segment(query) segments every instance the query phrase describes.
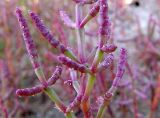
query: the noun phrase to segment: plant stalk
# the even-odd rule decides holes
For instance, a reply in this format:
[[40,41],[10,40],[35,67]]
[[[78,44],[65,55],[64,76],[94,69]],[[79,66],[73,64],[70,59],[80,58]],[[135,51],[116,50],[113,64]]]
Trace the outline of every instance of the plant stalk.
[[[60,110],[65,113],[66,109],[65,105],[64,105],[57,95],[54,90],[53,90],[49,87],[48,87],[44,89],[44,91],[55,104],[59,109]],[[75,118],[73,114],[74,113],[68,112],[66,114],[66,118]]]
[[84,48],[85,47],[84,44],[85,37],[84,32],[84,28],[80,28],[80,24],[82,20],[82,5],[80,4],[76,4],[76,12],[75,10],[76,14],[76,20],[77,30],[76,28],[77,40],[78,52],[78,56],[81,62],[83,63],[85,61],[85,57]]

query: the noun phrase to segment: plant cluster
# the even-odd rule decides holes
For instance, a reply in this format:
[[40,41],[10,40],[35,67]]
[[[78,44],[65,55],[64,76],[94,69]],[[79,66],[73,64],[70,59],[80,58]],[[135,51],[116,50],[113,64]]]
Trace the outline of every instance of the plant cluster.
[[[39,31],[50,44],[59,51],[60,55],[58,58],[62,65],[67,67],[71,69],[69,72],[71,76],[71,82],[77,94],[74,100],[67,106],[65,106],[51,86],[56,83],[60,76],[62,71],[62,67],[57,67],[53,74],[51,78],[47,79],[44,74],[34,42],[31,36],[27,22],[22,13],[22,9],[18,8],[16,10],[17,17],[20,24],[23,35],[24,40],[29,57],[32,64],[35,72],[40,82],[40,85],[36,85],[35,87],[22,89],[18,89],[16,92],[17,95],[22,96],[29,96],[34,95],[41,92],[45,92],[55,104],[58,109],[64,113],[66,117],[70,118],[71,117],[75,117],[73,112],[75,107],[79,107],[83,112],[85,118],[93,117],[90,104],[92,99],[91,94],[96,79],[100,72],[101,72],[108,68],[112,64],[113,60],[113,55],[110,53],[113,53],[117,47],[109,42],[110,37],[111,33],[111,25],[108,14],[108,4],[106,0],[98,0],[95,4],[91,9],[88,14],[83,20],[82,16],[83,10],[83,6],[89,2],[77,1],[76,2],[75,10],[76,14],[76,23],[73,22],[64,11],[61,11],[61,17],[66,25],[70,27],[75,27],[77,34],[77,49],[75,49],[77,56],[67,47],[55,38],[54,36],[37,14],[31,11],[28,12],[30,16],[36,27]],[[98,13],[99,11],[99,32],[98,30],[99,40],[97,46],[96,51],[91,58],[92,62],[88,62],[86,56],[87,49],[85,49],[84,28],[85,24]],[[102,117],[104,110],[109,104],[112,97],[114,95],[117,88],[120,80],[121,80],[124,73],[127,53],[123,47],[120,51],[120,55],[116,74],[111,87],[101,98],[98,110],[97,117],[98,118]],[[67,70],[64,72],[68,73]],[[94,1],[90,2],[93,3]],[[104,59],[102,58],[107,57]]]
[[[159,35],[160,23],[158,19],[158,13],[154,13],[150,15],[145,32],[141,25],[140,18],[135,14],[129,14],[127,7],[139,7],[143,4],[139,1],[132,1],[126,8],[125,0],[114,1],[104,0],[66,0],[60,4],[59,0],[49,1],[43,1],[37,0],[29,1],[7,0],[5,1],[0,1],[0,117],[10,118],[25,117],[48,117],[50,111],[62,114],[68,118],[89,118],[122,117],[129,118],[127,117],[141,118],[146,117],[150,118],[159,117],[160,83],[160,65],[159,60],[160,55],[159,51],[160,37]],[[127,28],[131,35],[125,34]],[[138,2],[139,6],[135,6]],[[52,25],[49,26],[50,21]],[[20,28],[18,27],[19,22]]]

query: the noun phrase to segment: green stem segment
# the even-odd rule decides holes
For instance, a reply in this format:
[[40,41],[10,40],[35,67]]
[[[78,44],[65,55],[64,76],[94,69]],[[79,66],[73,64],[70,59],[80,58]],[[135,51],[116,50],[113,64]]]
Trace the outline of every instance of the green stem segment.
[[91,69],[94,74],[95,70],[96,72],[97,66],[99,63],[99,61],[100,63],[103,57],[103,51],[100,50],[100,48],[98,48],[94,59],[93,62]]
[[96,79],[95,75],[93,73],[96,72],[97,66],[102,59],[103,57],[103,52],[99,49],[101,48],[98,48],[91,68],[92,72],[94,72],[89,74],[89,76],[88,81],[86,87],[83,99],[82,98],[82,103],[81,107],[82,105],[82,109],[85,115],[86,114],[89,112],[89,100],[88,102],[89,98],[89,94],[90,95],[94,85],[94,83]]
[[93,88],[95,80],[96,80],[96,77],[93,75],[89,75],[88,82],[86,86],[87,86],[84,94],[85,97],[89,97],[90,94]]
[[36,75],[41,83],[42,84],[45,86],[47,86],[47,82],[46,81],[45,75],[44,75],[42,67],[40,66],[41,67],[37,68],[34,70]]
[[[84,96],[89,96],[93,88],[94,84],[96,78],[94,74],[90,74],[88,80],[86,87],[85,93]],[[96,70],[98,63],[102,60],[103,56],[103,53],[99,48],[96,53],[96,55],[93,62],[92,67],[91,69]]]
[[66,118],[76,118],[71,112],[67,112],[69,113],[66,113]]
[[105,105],[101,105],[101,106],[98,111],[96,118],[102,118],[104,113],[106,109],[106,106]]
[[65,106],[61,101],[55,92],[55,91],[48,87],[49,88],[44,89],[44,91],[55,104],[61,111],[65,112],[66,108]]
[[64,52],[64,55],[70,58],[71,59],[72,59],[77,62],[79,62],[77,58],[71,51],[68,50]]
[[96,78],[92,73],[90,76],[89,74],[88,82],[86,86],[86,87],[83,99],[82,100],[81,107],[83,112],[85,116],[85,118],[88,118],[89,116],[88,117],[89,113],[89,96],[93,88],[95,80],[96,80]]
[[[65,105],[64,105],[55,92],[55,91],[48,87],[49,88],[45,88],[44,91],[55,104],[61,111],[65,113],[66,109]],[[68,112],[66,114],[66,118],[75,118],[73,114],[74,113]]]

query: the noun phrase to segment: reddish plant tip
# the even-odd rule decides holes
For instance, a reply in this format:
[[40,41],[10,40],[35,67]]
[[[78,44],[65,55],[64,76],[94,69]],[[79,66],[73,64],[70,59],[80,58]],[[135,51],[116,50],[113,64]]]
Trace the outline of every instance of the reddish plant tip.
[[105,45],[100,49],[104,52],[109,53],[114,52],[117,48],[117,46],[113,44],[109,44],[111,45]]
[[53,74],[48,80],[47,82],[50,87],[51,85],[55,84],[55,82],[59,79],[62,72],[62,67],[58,66],[57,65],[56,69]]
[[119,62],[118,63],[116,76],[113,82],[113,86],[117,87],[119,83],[120,79],[121,80],[125,70],[125,66],[127,58],[127,50],[123,48],[121,48],[120,53]]
[[58,57],[59,59],[62,63],[63,64],[69,67],[79,71],[82,73],[86,73],[87,71],[86,67],[84,65],[80,64],[79,64],[76,62],[75,62],[69,58],[64,56],[60,56]]
[[21,96],[32,96],[39,93],[43,91],[44,87],[41,85],[36,86],[31,88],[20,89],[16,90],[16,95]]
[[38,60],[38,56],[37,52],[36,47],[30,34],[29,28],[27,22],[22,13],[22,10],[20,8],[16,8],[16,12],[17,18],[19,22],[23,35],[24,40],[28,53],[32,64],[34,68],[38,68],[40,65],[40,64]]

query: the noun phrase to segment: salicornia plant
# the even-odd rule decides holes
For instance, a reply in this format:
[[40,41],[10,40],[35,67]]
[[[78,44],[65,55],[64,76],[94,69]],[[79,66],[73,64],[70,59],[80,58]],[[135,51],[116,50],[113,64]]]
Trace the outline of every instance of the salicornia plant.
[[[71,118],[76,117],[75,112],[77,108],[82,110],[85,118],[95,117],[99,118],[103,117],[105,109],[109,107],[111,101],[117,89],[125,71],[125,67],[127,58],[127,53],[126,49],[122,48],[120,49],[119,60],[117,64],[117,71],[115,75],[113,71],[107,71],[114,66],[114,57],[113,52],[118,48],[113,42],[111,38],[111,22],[109,18],[108,9],[108,0],[74,0],[75,4],[75,22],[71,19],[65,11],[61,10],[60,12],[60,16],[65,25],[71,29],[75,29],[76,33],[76,38],[74,39],[77,43],[77,48],[72,50],[71,47],[68,47],[59,40],[57,40],[51,31],[47,27],[38,14],[32,11],[27,11],[34,24],[37,29],[40,33],[50,44],[59,54],[53,58],[56,58],[59,64],[56,68],[51,77],[49,78],[46,77],[42,68],[43,65],[41,63],[36,46],[31,36],[28,24],[20,8],[16,8],[16,13],[21,29],[28,54],[36,75],[40,82],[39,84],[31,88],[18,89],[15,93],[19,96],[31,96],[43,92],[54,102],[57,109],[64,113],[67,118]],[[59,78],[71,78],[70,83],[73,87],[76,93],[75,99],[67,105],[67,103],[62,101],[59,96],[55,91],[54,86]],[[98,20],[99,24],[98,33],[98,40],[95,47],[94,41],[92,47],[89,47],[92,49],[91,54],[87,46],[88,44],[85,37],[86,35],[85,26],[92,18],[96,17],[99,12]],[[100,91],[96,89],[98,86],[99,90],[101,86],[97,84],[97,82],[103,84],[105,84],[106,78],[110,78],[113,80],[111,87],[107,90],[106,86],[104,86],[102,93],[98,93],[93,95],[95,91]],[[88,4],[93,4],[93,6],[88,13],[85,18],[84,15],[83,7]],[[93,105],[97,103],[95,103],[95,97],[100,100],[97,106],[97,116],[93,111]],[[62,76],[62,74],[65,75],[67,76]],[[92,41],[89,42],[92,43]]]

